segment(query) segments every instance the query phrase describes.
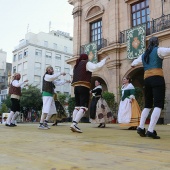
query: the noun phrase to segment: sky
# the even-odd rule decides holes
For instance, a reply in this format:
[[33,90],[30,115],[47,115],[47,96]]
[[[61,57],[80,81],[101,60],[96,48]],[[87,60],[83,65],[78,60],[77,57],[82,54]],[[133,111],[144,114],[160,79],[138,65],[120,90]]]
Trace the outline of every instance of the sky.
[[25,34],[28,32],[38,33],[39,32],[44,32],[48,33],[49,32],[49,24],[51,21],[51,28],[50,30],[59,30],[61,31],[70,33],[71,36],[73,36],[73,18],[72,14],[73,6],[68,3],[68,0],[0,0],[0,47],[3,51],[7,52],[7,62],[12,62],[12,56],[13,56],[12,52],[14,49],[14,47],[18,45],[20,40],[25,38]]

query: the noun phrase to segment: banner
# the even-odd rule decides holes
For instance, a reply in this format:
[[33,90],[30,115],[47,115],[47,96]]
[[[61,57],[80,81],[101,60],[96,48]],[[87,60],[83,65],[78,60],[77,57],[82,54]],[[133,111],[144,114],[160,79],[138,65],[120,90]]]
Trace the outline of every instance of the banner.
[[98,62],[97,53],[97,43],[91,43],[84,45],[84,53],[88,55],[89,62],[90,61],[93,63],[97,63]]
[[146,25],[140,25],[142,26],[138,26],[131,29],[127,30],[127,58],[132,59],[138,58],[137,57],[145,52],[145,45],[146,29]]

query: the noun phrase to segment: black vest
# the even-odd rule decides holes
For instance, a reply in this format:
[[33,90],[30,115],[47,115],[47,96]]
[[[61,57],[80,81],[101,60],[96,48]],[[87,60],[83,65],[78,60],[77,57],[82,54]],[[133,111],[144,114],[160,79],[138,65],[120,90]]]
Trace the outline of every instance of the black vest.
[[54,93],[54,92],[55,84],[54,86],[53,82],[46,81],[44,80],[46,73],[43,77],[43,80],[42,91],[48,92],[52,94]]

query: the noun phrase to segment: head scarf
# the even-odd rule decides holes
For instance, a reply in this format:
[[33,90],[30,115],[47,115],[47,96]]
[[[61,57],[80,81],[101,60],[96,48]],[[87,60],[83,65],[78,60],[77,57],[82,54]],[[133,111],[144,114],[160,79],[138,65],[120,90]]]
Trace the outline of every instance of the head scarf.
[[144,54],[144,60],[147,64],[149,61],[149,56],[152,51],[154,48],[154,47],[158,47],[159,43],[159,41],[157,37],[151,37],[149,40],[149,44],[147,49],[146,50]]
[[76,63],[75,68],[76,68],[80,61],[83,60],[88,60],[88,55],[86,54],[81,54],[80,56],[76,61]]

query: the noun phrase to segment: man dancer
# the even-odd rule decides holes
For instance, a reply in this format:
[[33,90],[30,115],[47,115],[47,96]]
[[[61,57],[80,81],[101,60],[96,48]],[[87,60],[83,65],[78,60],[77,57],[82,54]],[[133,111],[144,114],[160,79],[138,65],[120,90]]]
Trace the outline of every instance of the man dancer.
[[[161,110],[162,110],[164,106],[165,92],[165,82],[163,74],[162,65],[164,57],[170,55],[170,48],[158,47],[159,43],[158,39],[157,37],[153,37],[149,39],[149,45],[144,54],[132,62],[131,66],[133,67],[137,65],[142,63],[144,67],[144,75],[145,95],[145,106],[143,110],[141,115],[140,124],[137,130],[137,133],[142,137],[150,137],[154,139],[160,139],[155,130],[154,131],[157,122],[160,116]],[[148,129],[148,130],[145,135],[145,130],[144,125],[146,120],[153,105],[154,103],[154,109],[152,113],[150,123]]]
[[53,96],[55,87],[55,85],[62,85],[66,83],[70,83],[70,81],[69,80],[63,81],[65,80],[55,80],[61,75],[65,76],[67,74],[65,73],[58,73],[54,74],[54,72],[53,67],[49,66],[46,68],[46,72],[43,77],[42,95],[43,101],[42,116],[41,114],[40,124],[38,128],[41,129],[49,129],[51,128],[47,124],[52,115],[57,113],[55,104]]
[[15,73],[9,89],[9,93],[11,96],[11,101],[12,105],[11,106],[11,110],[9,116],[8,115],[6,126],[12,127],[17,126],[15,123],[15,121],[19,115],[20,109],[20,105],[21,89],[25,86],[23,86],[25,82],[28,82],[28,80],[26,80],[23,82],[19,82],[19,81],[21,77],[22,76],[18,73]]
[[82,117],[83,117],[84,113],[88,110],[88,106],[90,93],[91,80],[92,72],[97,71],[103,67],[106,62],[107,59],[109,59],[109,57],[107,57],[99,62],[100,63],[95,64],[89,61],[88,63],[88,55],[86,54],[82,54],[81,53],[80,58],[77,59],[76,64],[74,67],[73,73],[73,77],[72,86],[74,87],[75,101],[75,108],[73,112],[73,122],[71,126],[70,125],[70,130],[74,132],[82,133],[82,132],[78,127],[77,125]]

